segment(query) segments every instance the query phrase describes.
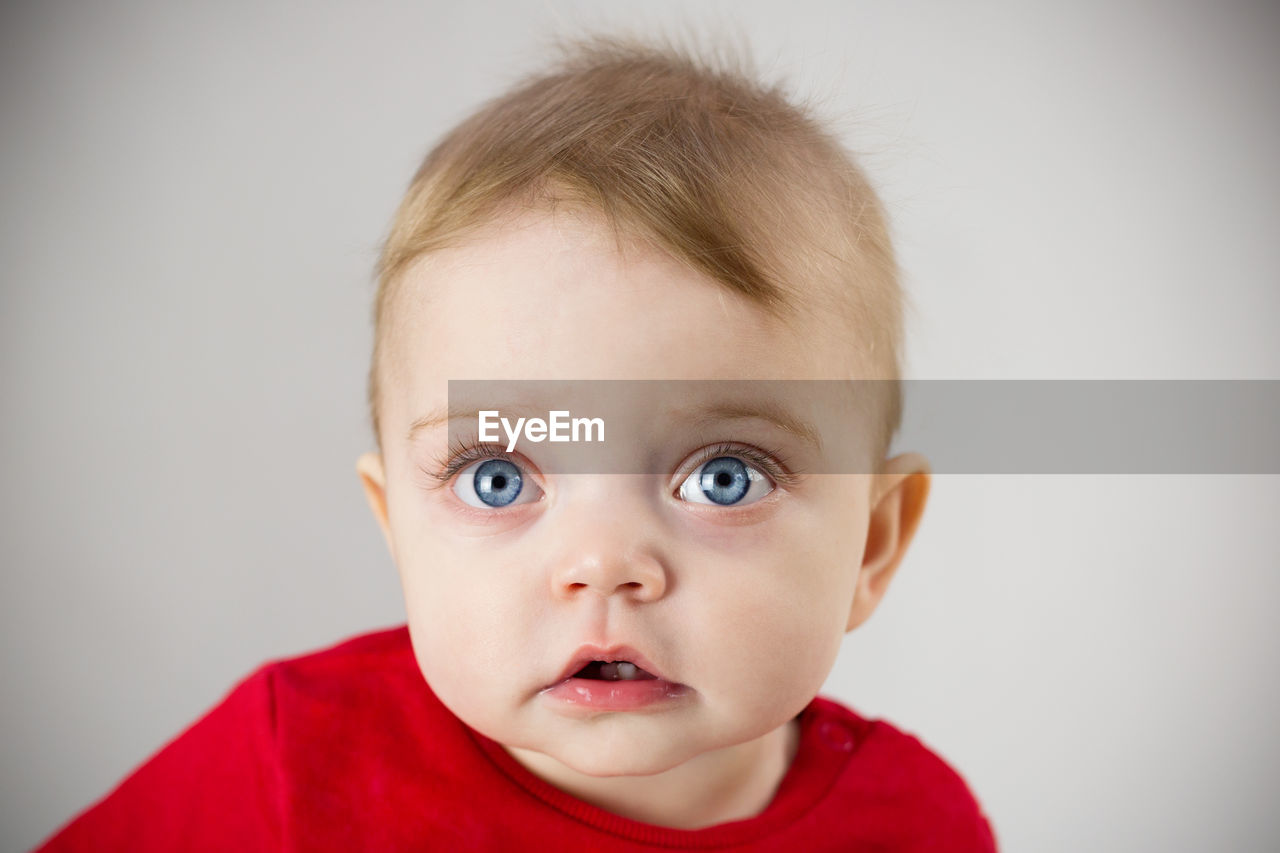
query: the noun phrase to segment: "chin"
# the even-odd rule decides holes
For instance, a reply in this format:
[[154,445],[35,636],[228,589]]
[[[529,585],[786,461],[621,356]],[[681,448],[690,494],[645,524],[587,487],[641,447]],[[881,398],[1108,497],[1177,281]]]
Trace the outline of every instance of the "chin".
[[657,752],[641,743],[633,742],[622,745],[602,745],[590,743],[588,738],[585,742],[572,749],[553,749],[547,753],[575,771],[592,777],[643,776],[658,774],[678,766],[693,756],[676,754],[668,749]]

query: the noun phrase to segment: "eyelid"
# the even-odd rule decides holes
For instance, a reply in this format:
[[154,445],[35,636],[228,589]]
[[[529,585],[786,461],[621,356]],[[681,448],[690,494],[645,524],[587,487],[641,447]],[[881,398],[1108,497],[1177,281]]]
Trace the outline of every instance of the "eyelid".
[[[702,448],[694,453],[686,464],[682,465],[676,481],[677,485],[681,483],[700,466],[713,459],[723,456],[732,456],[740,458],[761,470],[775,485],[792,486],[800,481],[798,474],[790,470],[785,456],[778,450],[765,450],[744,443],[721,441]],[[491,458],[506,459],[528,473],[532,467],[516,454],[507,452],[500,444],[453,438],[446,452],[436,459],[434,470],[419,465],[422,471],[434,481],[429,487],[433,490],[445,487],[463,470],[476,462]]]
[[518,454],[507,452],[500,444],[453,438],[446,452],[435,459],[434,470],[420,464],[420,468],[433,482],[428,485],[434,491],[448,486],[459,473],[474,463],[489,459],[503,459],[520,468],[523,473],[532,473],[532,466]]
[[789,487],[799,483],[800,477],[788,467],[786,457],[779,450],[764,450],[751,445],[734,442],[719,442],[701,449],[692,456],[687,464],[681,466],[681,473],[676,476],[677,488],[700,466],[718,457],[730,456],[742,459],[760,470],[777,486]]

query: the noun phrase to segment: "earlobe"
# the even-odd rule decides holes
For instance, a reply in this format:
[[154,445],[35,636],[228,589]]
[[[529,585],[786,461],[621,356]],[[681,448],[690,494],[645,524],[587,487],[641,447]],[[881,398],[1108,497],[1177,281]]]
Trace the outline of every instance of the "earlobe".
[[906,453],[887,461],[882,473],[873,476],[870,516],[866,544],[846,631],[851,631],[867,620],[882,599],[895,572],[904,557],[921,519],[931,485],[930,471],[927,459],[918,453]]
[[371,510],[382,532],[388,548],[394,560],[395,550],[391,535],[387,506],[385,473],[381,457],[378,453],[368,452],[357,458],[356,470],[361,480]]

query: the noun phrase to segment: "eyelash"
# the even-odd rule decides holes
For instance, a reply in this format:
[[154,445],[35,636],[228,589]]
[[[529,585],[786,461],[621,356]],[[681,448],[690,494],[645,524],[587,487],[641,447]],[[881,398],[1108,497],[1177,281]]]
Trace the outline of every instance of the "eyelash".
[[434,471],[423,467],[423,471],[437,481],[438,486],[443,486],[452,480],[457,473],[472,463],[491,458],[505,458],[509,456],[498,445],[477,443],[456,439],[451,439],[449,447],[445,455],[437,459]]
[[[725,442],[721,442],[700,450],[690,469],[690,473],[710,460],[723,456],[739,457],[755,465],[766,473],[777,486],[792,486],[799,482],[799,476],[789,468],[787,458],[779,450],[763,450],[747,445]],[[473,442],[456,438],[451,440],[448,451],[436,461],[435,470],[420,466],[422,471],[435,480],[437,488],[445,486],[461,471],[475,462],[492,458],[507,458],[508,454],[498,445]]]

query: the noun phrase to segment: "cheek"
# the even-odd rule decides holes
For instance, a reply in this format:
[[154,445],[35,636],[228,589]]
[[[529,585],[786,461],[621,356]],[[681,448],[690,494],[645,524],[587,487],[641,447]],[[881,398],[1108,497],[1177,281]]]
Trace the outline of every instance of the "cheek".
[[520,662],[512,660],[513,651],[523,646],[517,639],[527,628],[521,620],[528,617],[528,608],[521,608],[519,583],[503,583],[504,567],[495,565],[493,554],[474,552],[484,549],[443,547],[438,543],[404,552],[400,571],[408,619],[418,657],[425,676],[444,703],[458,712],[460,703],[481,708],[495,702],[503,692],[505,680]]
[[722,596],[714,607],[709,608],[703,630],[704,641],[698,643],[718,660],[708,675],[714,683],[765,704],[783,697],[815,693],[828,675],[840,645],[848,608],[839,603],[840,596],[816,578],[821,570],[814,566],[811,575],[802,563],[783,566],[792,579],[783,583],[746,582],[733,596]]
[[732,550],[709,549],[691,563],[716,570],[699,572],[698,589],[689,591],[700,603],[695,623],[706,682],[764,706],[788,694],[795,701],[805,700],[819,689],[829,673],[843,639],[861,557],[861,527],[845,519],[842,527],[811,514],[787,519],[759,537],[741,530]]

